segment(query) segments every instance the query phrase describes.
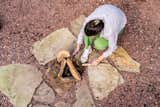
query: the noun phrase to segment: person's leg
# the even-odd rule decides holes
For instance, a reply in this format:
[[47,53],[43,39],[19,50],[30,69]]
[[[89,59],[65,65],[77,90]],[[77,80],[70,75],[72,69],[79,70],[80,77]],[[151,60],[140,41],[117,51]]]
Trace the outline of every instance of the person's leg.
[[85,35],[84,36],[84,40],[85,48],[83,54],[81,56],[81,62],[83,63],[87,62],[89,54],[92,52],[91,45],[93,40],[91,40],[93,39]]
[[105,50],[108,46],[108,40],[107,40],[102,37],[97,37],[95,41],[94,42],[94,46],[96,50],[101,50],[99,51]]

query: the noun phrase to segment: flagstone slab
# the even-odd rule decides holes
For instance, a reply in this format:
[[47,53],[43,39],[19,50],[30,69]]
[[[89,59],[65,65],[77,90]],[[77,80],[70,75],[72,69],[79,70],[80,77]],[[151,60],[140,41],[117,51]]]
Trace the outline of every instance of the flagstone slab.
[[95,107],[94,102],[91,95],[88,87],[85,81],[84,81],[80,84],[82,85],[77,86],[78,89],[76,91],[76,99],[77,99],[75,103],[74,102],[73,107]]
[[55,98],[55,94],[51,88],[44,82],[38,87],[38,89],[36,91],[34,97],[33,95],[34,100],[41,103],[50,104],[54,102]]
[[84,16],[86,15],[80,15],[80,16],[71,22],[70,29],[72,33],[76,36],[78,35],[83,24],[83,22],[84,22],[86,17]]
[[0,69],[0,90],[9,98],[11,102],[14,106],[15,107],[27,107],[27,104],[29,104],[32,98],[33,94],[35,90],[38,86],[42,80],[41,76],[42,76],[40,72],[34,67],[30,65],[20,64],[10,64],[12,65],[1,66]]
[[36,104],[31,107],[50,107],[52,106],[41,104]]
[[124,82],[123,78],[122,77],[119,72],[118,72],[116,68],[115,68],[106,61],[104,62],[106,63],[102,63],[96,66],[89,66],[88,68],[89,84],[92,90],[94,96],[96,100],[102,100],[102,99],[107,97],[111,91],[113,91],[116,87]]
[[140,72],[140,64],[131,58],[125,50],[121,47],[117,48],[117,49],[110,57],[109,55],[109,59],[113,62],[117,69],[121,71],[136,72]]
[[68,29],[69,28],[62,28],[60,29],[55,31],[50,34],[46,37],[41,40],[34,43],[32,48],[31,50],[34,55],[40,64],[44,65],[50,61],[56,58],[56,54],[57,55],[59,51],[66,50],[72,51],[75,43],[76,43],[75,38],[72,34]]
[[71,107],[71,105],[67,103],[60,101],[56,103],[55,106],[56,107]]

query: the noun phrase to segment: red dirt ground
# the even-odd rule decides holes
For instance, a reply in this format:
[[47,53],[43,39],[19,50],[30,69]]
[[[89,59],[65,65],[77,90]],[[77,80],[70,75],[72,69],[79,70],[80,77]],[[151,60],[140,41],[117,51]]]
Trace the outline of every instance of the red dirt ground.
[[[67,27],[71,21],[83,13],[87,15],[91,12],[97,7],[102,4],[108,3],[112,3],[124,10],[127,16],[128,20],[127,26],[123,37],[119,40],[119,44],[126,49],[129,54],[137,61],[141,64],[141,74],[136,74],[124,72],[121,73],[125,80],[125,84],[117,88],[109,95],[108,99],[101,101],[97,101],[96,103],[98,107],[160,107],[160,43],[160,0],[0,0],[0,65],[4,65],[12,63],[25,63],[37,65],[35,58],[31,54],[29,50],[31,46],[35,41],[39,40],[44,37],[51,32],[62,27]],[[0,107],[12,107],[9,103],[7,98],[0,94]]]

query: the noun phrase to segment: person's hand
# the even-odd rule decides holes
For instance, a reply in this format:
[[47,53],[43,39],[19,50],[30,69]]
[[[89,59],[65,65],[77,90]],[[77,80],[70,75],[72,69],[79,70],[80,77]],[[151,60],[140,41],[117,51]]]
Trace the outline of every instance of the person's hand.
[[79,50],[80,50],[81,44],[77,44],[76,48],[72,55],[72,56],[76,56],[74,55],[78,54]]
[[82,64],[82,66],[95,66],[99,64],[104,58],[103,54],[102,56],[101,56],[95,60],[90,63]]

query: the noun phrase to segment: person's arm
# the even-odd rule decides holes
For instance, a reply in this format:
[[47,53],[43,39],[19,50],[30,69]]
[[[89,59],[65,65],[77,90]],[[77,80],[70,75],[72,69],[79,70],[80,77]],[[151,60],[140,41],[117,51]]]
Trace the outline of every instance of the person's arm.
[[[116,42],[116,36],[112,35],[114,36],[110,36],[109,41],[109,48],[100,56],[90,64],[88,65],[97,65],[105,58],[106,58],[114,52],[117,47]],[[88,66],[87,64],[86,66]]]
[[104,36],[104,37],[108,39],[109,43],[108,49],[101,55],[105,58],[106,58],[112,54],[115,50],[117,47],[117,39],[118,35],[113,31],[114,26],[113,26],[115,22],[114,21],[110,19],[111,20],[107,20],[107,17],[105,17],[106,20],[105,21]]
[[78,35],[77,44],[81,45],[83,42],[84,29],[84,23]]
[[108,41],[109,39],[109,46],[107,50],[100,56],[92,62],[91,63],[83,64],[83,66],[97,65],[105,58],[106,58],[110,55],[116,50],[117,46],[117,35],[111,35],[113,36],[109,36]]
[[103,57],[106,58],[112,54],[117,48],[117,35],[111,35],[113,36],[109,36],[108,40],[109,38],[109,46],[107,50],[103,53]]
[[84,23],[78,35],[77,44],[76,48],[72,55],[74,56],[79,52],[81,45],[83,42],[84,28]]

